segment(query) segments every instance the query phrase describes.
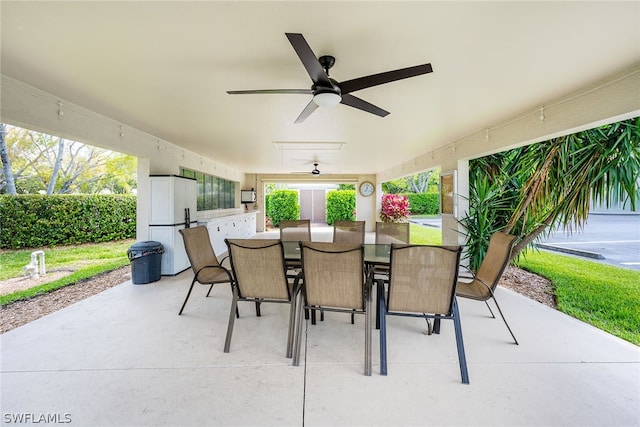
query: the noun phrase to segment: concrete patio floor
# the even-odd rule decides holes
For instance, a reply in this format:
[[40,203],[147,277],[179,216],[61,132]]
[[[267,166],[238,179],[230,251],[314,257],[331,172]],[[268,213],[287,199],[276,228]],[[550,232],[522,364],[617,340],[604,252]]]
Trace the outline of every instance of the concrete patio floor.
[[496,293],[520,345],[513,344],[502,320],[490,318],[484,303],[460,299],[459,304],[471,385],[461,384],[452,323],[443,321],[441,335],[424,335],[425,323],[417,319],[390,317],[388,321],[389,376],[379,376],[377,330],[373,334],[373,376],[364,377],[364,319],[359,315],[351,326],[349,316],[331,313],[315,326],[307,325],[301,365],[295,368],[285,356],[288,306],[277,304],[263,304],[262,317],[257,318],[252,304],[240,304],[240,319],[236,320],[230,354],[222,353],[232,293],[227,285],[217,285],[206,299],[206,286],[196,286],[182,317],[177,314],[193,275],[190,270],[147,285],[133,285],[130,281],[0,336],[2,423],[13,424],[19,419],[58,416],[57,420],[80,426],[264,426],[324,426],[461,425],[484,426],[640,426],[640,348],[502,287]]

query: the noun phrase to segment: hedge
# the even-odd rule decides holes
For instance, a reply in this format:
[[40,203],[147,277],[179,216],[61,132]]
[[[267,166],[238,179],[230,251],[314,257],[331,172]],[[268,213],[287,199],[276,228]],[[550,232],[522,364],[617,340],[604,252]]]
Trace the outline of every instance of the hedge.
[[270,219],[273,226],[277,228],[281,220],[296,220],[300,218],[300,206],[298,202],[298,191],[294,190],[276,190],[266,197],[268,200],[266,204],[267,208],[267,215]]
[[0,248],[9,249],[35,248],[62,245],[105,242],[136,237],[136,196],[129,195],[0,195]]
[[439,193],[435,192],[429,193],[409,193],[405,194],[408,198],[410,211],[412,215],[437,215],[440,213],[439,198]]
[[328,225],[332,225],[336,221],[344,220],[355,221],[356,197],[355,190],[334,190],[328,192],[326,198],[326,220]]

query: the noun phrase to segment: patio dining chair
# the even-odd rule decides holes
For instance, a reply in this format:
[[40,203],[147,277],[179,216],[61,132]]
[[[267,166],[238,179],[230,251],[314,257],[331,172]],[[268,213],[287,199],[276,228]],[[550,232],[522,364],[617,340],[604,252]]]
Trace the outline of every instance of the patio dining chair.
[[408,244],[410,241],[410,223],[399,223],[377,222],[376,221],[375,243],[378,244],[404,243]]
[[303,219],[299,220],[286,220],[280,221],[279,225],[280,233],[280,240],[285,241],[311,241],[310,220],[308,219]]
[[[297,242],[302,241],[307,242],[311,242],[310,219],[302,219],[300,220],[284,220],[279,222],[280,236],[280,241],[292,241]],[[287,272],[287,278],[294,280],[301,273],[301,261],[297,260],[286,260]]]
[[458,280],[456,295],[461,297],[485,302],[493,318],[496,318],[488,303],[489,298],[493,300],[498,310],[515,343],[518,344],[517,340],[505,318],[496,298],[494,292],[503,273],[510,261],[511,253],[517,237],[512,235],[500,232],[495,232],[490,239],[487,252],[476,274],[469,270],[459,276],[463,279],[468,280]]
[[355,243],[364,244],[365,236],[365,221],[334,221],[333,228],[333,243]]
[[290,304],[289,327],[287,340],[286,357],[291,358],[293,341],[295,305],[298,288],[298,280],[291,288],[287,279],[283,245],[281,241],[276,239],[225,239],[235,280],[227,333],[225,341],[224,352],[229,352],[235,319],[234,314],[237,310],[237,304],[241,301],[256,302],[257,309],[261,303],[281,303]]
[[378,292],[380,327],[380,375],[387,375],[387,316],[404,316],[428,319],[444,320],[448,319],[453,321],[461,376],[464,384],[469,382],[460,318],[455,294],[461,246],[436,246],[391,244],[389,286],[387,296],[382,292]]
[[302,300],[297,306],[296,323],[296,336],[294,348],[293,365],[298,367],[299,363],[303,324],[302,313],[303,309],[319,309],[326,311],[365,315],[365,362],[364,375],[371,376],[371,300],[370,284],[364,273],[364,250],[362,244],[318,242],[320,243],[300,242],[303,282],[301,286]]
[[[386,244],[399,243],[410,244],[410,223],[398,223],[376,222],[375,239],[375,244]],[[385,285],[387,285],[389,280],[389,266],[383,265],[376,265],[370,273],[373,274],[373,278],[378,288],[379,293],[384,291]],[[376,317],[376,329],[380,329],[379,317]],[[378,311],[379,309],[378,302],[376,302]]]
[[209,296],[214,284],[223,283],[229,283],[232,288],[233,279],[230,271],[221,265],[225,258],[220,263],[214,252],[209,235],[207,227],[203,226],[198,226],[179,230],[183,238],[185,249],[193,271],[194,276],[185,299],[179,312],[179,316],[182,314],[194,286],[196,282],[205,285],[210,285],[209,289],[206,296]]

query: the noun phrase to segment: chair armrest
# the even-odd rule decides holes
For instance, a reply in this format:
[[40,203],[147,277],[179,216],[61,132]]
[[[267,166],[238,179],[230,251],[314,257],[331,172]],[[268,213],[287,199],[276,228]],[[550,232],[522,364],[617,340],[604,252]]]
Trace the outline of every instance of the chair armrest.
[[459,270],[458,277],[461,278],[465,278],[474,279],[475,277],[475,273],[468,267],[463,265],[459,265]]
[[233,277],[230,270],[220,265],[208,265],[210,266],[205,266],[199,269],[195,274],[196,278],[197,278],[202,271],[208,269],[220,269],[227,273],[228,276],[230,281],[233,281]]
[[[223,265],[225,261],[229,260],[229,264],[230,262],[230,260],[228,255],[225,255],[220,261],[219,259],[219,264],[224,267],[224,265]],[[225,268],[230,269],[230,264],[229,267],[225,267]]]

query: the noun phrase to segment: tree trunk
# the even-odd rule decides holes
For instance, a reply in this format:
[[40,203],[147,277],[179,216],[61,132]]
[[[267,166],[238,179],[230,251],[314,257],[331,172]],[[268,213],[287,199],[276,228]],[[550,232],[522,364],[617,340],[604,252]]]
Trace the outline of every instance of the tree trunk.
[[539,226],[532,232],[527,235],[523,236],[522,240],[514,246],[509,260],[510,262],[514,260],[522,250],[535,240],[552,222],[552,218],[550,216],[544,223]]
[[6,144],[6,127],[4,123],[0,123],[0,156],[3,166],[3,172],[5,177],[6,185],[6,194],[13,195],[17,195],[14,178]]
[[47,187],[47,195],[51,195],[54,194],[55,188],[56,183],[60,168],[61,168],[61,164],[64,152],[65,142],[64,138],[59,138],[58,145],[58,151],[56,156],[49,183]]

